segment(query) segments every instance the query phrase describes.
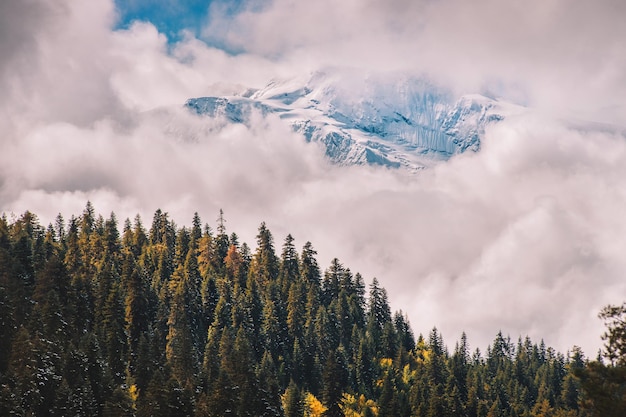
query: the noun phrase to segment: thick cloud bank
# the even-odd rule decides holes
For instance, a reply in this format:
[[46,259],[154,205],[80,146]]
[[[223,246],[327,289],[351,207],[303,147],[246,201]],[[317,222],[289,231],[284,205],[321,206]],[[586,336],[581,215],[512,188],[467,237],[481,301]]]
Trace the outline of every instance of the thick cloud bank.
[[[48,223],[59,213],[78,214],[89,199],[104,215],[113,210],[122,218],[140,213],[148,224],[156,207],[168,211],[179,224],[188,224],[195,210],[210,224],[223,207],[230,228],[252,245],[258,223],[266,221],[279,247],[288,232],[301,244],[310,239],[318,250],[323,267],[335,256],[370,281],[375,275],[389,291],[393,308],[406,311],[416,332],[426,333],[436,325],[450,343],[465,329],[473,346],[484,348],[500,329],[514,337],[528,334],[564,351],[577,343],[592,357],[600,344],[601,324],[595,315],[604,304],[624,301],[626,261],[626,141],[621,129],[553,117],[567,115],[624,125],[623,113],[626,90],[624,79],[624,27],[614,20],[624,15],[622,2],[604,2],[587,11],[562,1],[537,2],[535,7],[486,0],[469,10],[463,1],[381,2],[302,3],[277,0],[265,8],[252,8],[226,21],[214,10],[203,39],[217,38],[244,52],[232,56],[190,36],[174,46],[150,24],[138,22],[124,31],[111,31],[117,15],[111,1],[11,1],[0,3],[0,87],[0,212],[19,214],[29,208]],[[367,167],[339,168],[328,164],[321,149],[289,131],[279,120],[258,116],[250,126],[225,124],[187,113],[181,106],[187,98],[221,92],[229,85],[261,86],[268,80],[328,65],[351,64],[373,71],[417,71],[451,83],[452,88],[496,88],[510,98],[519,97],[541,110],[510,118],[487,131],[480,152],[462,155],[418,175]],[[576,24],[590,14],[596,15],[583,35]],[[541,45],[559,46],[556,53]]]

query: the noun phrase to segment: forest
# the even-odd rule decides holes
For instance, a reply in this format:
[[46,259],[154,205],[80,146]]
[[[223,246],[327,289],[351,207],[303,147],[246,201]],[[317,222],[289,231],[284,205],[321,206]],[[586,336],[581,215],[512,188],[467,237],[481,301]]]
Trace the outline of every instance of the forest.
[[66,221],[60,214],[54,223],[43,227],[34,213],[0,218],[0,416],[312,416],[528,417],[626,416],[626,342],[625,307],[607,307],[600,315],[607,322],[606,351],[591,362],[577,346],[564,354],[524,336],[513,340],[499,332],[485,352],[470,350],[465,333],[450,349],[435,327],[427,335],[415,335],[402,311],[391,313],[386,291],[374,277],[370,283],[334,258],[325,269],[318,264],[314,247],[309,241],[298,251],[290,234],[277,251],[271,231],[261,222],[254,250],[226,229],[222,210],[213,229],[194,214],[190,227],[179,227],[162,210],[157,210],[148,229],[139,216],[120,225],[113,212],[105,219],[88,203],[81,214]]

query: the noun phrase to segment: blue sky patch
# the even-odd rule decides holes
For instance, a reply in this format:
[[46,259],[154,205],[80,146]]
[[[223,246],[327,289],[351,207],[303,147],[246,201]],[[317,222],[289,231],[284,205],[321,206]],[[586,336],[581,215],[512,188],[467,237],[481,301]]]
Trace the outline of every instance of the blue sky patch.
[[115,29],[127,29],[135,20],[144,21],[152,23],[160,33],[165,34],[171,43],[181,39],[181,30],[189,30],[197,37],[201,37],[202,28],[207,24],[212,5],[219,4],[221,9],[232,15],[236,14],[244,4],[244,0],[227,1],[223,0],[114,0],[120,17]]

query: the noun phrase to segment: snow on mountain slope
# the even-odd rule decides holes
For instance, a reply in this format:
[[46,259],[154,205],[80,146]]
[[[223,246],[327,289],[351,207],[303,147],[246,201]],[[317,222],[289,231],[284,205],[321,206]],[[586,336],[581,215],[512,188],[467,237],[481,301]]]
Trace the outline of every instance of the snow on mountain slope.
[[398,76],[391,79],[380,76],[355,76],[351,73],[331,72],[317,72],[308,77],[273,81],[260,90],[243,90],[241,94],[231,96],[191,98],[185,106],[198,114],[216,118],[220,117],[230,123],[247,123],[253,111],[266,116],[272,114],[283,120],[309,141],[321,142],[325,147],[327,156],[336,163],[344,165],[359,164],[373,164],[417,170],[460,153],[480,150],[480,137],[486,126],[504,119],[509,114],[519,112],[520,107],[479,95],[465,95],[455,100],[450,93],[421,79],[405,76]]

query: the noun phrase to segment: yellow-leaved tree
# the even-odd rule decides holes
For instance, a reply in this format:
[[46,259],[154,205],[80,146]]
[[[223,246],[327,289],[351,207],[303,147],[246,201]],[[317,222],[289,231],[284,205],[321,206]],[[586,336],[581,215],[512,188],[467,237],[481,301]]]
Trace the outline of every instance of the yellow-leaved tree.
[[346,417],[355,417],[378,416],[378,408],[374,400],[368,399],[362,394],[357,398],[353,394],[344,393],[341,402],[340,407],[345,416]]
[[320,417],[324,414],[327,409],[314,395],[309,392],[307,392],[304,397],[304,417]]

